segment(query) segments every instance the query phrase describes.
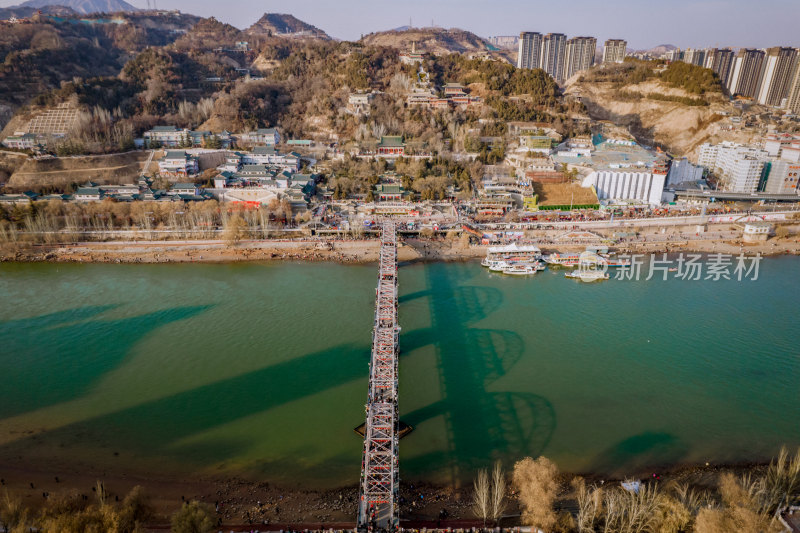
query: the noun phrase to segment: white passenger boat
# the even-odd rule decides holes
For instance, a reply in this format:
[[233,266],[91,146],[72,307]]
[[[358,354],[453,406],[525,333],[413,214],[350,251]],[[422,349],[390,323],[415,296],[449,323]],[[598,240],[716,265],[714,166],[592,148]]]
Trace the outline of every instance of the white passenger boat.
[[495,261],[489,268],[490,271],[495,272],[499,272],[503,271],[503,269],[510,265],[510,264],[504,261]]
[[576,271],[572,271],[565,273],[565,277],[569,278],[578,279],[582,281],[587,282],[610,279],[608,274],[600,270],[578,270]]
[[537,274],[537,269],[535,266],[527,265],[507,265],[502,271],[503,274],[521,276],[531,276]]

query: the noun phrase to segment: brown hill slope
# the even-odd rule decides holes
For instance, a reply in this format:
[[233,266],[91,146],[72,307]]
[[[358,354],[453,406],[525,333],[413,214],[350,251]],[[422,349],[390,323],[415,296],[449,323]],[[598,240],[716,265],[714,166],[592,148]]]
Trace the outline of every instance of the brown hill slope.
[[451,29],[435,28],[415,28],[401,31],[394,30],[368,34],[361,39],[362,44],[390,47],[404,50],[411,49],[412,43],[416,43],[417,50],[437,54],[487,51],[488,42],[471,32],[455,28]]
[[328,40],[332,39],[324,31],[312,25],[302,21],[290,14],[265,13],[258,21],[244,32],[256,35],[266,35],[318,38]]
[[699,146],[705,142],[718,142],[723,140],[748,141],[749,134],[738,131],[728,131],[722,128],[726,114],[738,115],[739,111],[731,105],[725,96],[717,92],[709,92],[702,94],[671,85],[657,76],[631,76],[626,80],[609,76],[600,67],[569,80],[565,90],[566,94],[580,97],[592,119],[611,122],[626,129],[643,144],[661,146],[680,156],[696,156]]

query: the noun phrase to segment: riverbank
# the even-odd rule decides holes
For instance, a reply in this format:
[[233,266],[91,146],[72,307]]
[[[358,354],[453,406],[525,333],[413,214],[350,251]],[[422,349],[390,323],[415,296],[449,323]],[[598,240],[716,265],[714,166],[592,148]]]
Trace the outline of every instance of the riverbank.
[[[137,241],[88,242],[32,246],[19,244],[0,248],[0,261],[30,262],[35,261],[93,263],[208,263],[285,260],[292,261],[329,261],[360,264],[377,262],[379,250],[377,239],[349,239],[312,239],[270,240],[251,240],[234,243],[219,240]],[[774,238],[762,243],[744,243],[732,233],[663,235],[656,232],[645,232],[635,239],[627,238],[616,243],[612,248],[620,253],[635,254],[676,253],[719,253],[735,255],[740,253],[768,255],[800,255],[800,238]],[[434,238],[403,238],[398,251],[399,261],[463,261],[484,257],[489,246],[467,245],[460,239]],[[538,232],[529,240],[545,251],[575,252],[584,250],[588,244],[602,244],[602,240],[578,243],[560,242],[552,232]]]
[[[170,516],[185,502],[195,500],[209,504],[214,510],[218,526],[226,531],[329,529],[351,529],[357,511],[358,487],[351,485],[325,490],[284,487],[237,477],[217,478],[177,478],[120,472],[91,472],[84,469],[63,469],[45,472],[34,467],[16,466],[0,466],[2,488],[13,499],[18,499],[23,506],[35,512],[48,501],[72,494],[84,496],[94,503],[96,482],[102,482],[109,498],[120,501],[134,486],[141,486],[155,512],[147,531],[167,530]],[[472,511],[472,486],[468,484],[457,487],[420,482],[406,481],[400,483],[401,521],[404,528],[437,528],[478,527],[482,524]],[[671,482],[682,483],[701,491],[715,492],[720,475],[729,472],[737,475],[762,473],[766,464],[707,465],[678,465],[661,470],[636,472],[627,478],[655,482],[662,486]],[[554,508],[569,510],[575,507],[575,495],[570,482],[579,475],[564,473],[559,476],[559,494]],[[520,525],[520,505],[511,489],[503,526],[508,527]],[[592,474],[580,474],[590,484],[614,484],[624,480],[603,478]]]

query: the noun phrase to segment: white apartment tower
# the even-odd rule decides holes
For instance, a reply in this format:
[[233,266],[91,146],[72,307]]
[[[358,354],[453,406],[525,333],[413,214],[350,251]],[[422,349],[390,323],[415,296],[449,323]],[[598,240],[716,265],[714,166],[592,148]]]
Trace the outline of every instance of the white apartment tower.
[[705,67],[710,69],[717,74],[723,86],[728,87],[730,77],[734,58],[734,52],[729,48],[719,49],[715,48],[707,51],[705,62]]
[[603,56],[603,63],[623,63],[626,54],[627,44],[626,40],[619,39],[609,39],[604,43]]
[[755,98],[759,87],[759,83],[761,76],[765,53],[761,50],[753,49],[741,49],[736,54],[733,65],[728,87],[729,91],[732,95],[739,95],[751,98]]
[[705,62],[706,52],[704,49],[695,49],[689,48],[684,51],[683,60],[684,62],[698,66],[704,66]]
[[800,61],[798,61],[793,74],[793,78],[787,98],[786,107],[789,111],[796,114],[800,114]]
[[565,66],[564,79],[567,80],[578,72],[589,69],[594,63],[597,42],[595,37],[575,37],[566,41]]
[[542,38],[542,42],[540,67],[553,77],[558,82],[564,81],[564,66],[566,42],[566,35],[559,33],[548,33]]
[[537,32],[522,32],[519,39],[518,48],[517,68],[532,69],[541,67],[542,35]]
[[779,106],[784,98],[788,97],[790,87],[797,63],[798,57],[797,50],[793,48],[779,47],[774,47],[767,50],[763,68],[760,87],[756,97],[758,103],[768,106]]

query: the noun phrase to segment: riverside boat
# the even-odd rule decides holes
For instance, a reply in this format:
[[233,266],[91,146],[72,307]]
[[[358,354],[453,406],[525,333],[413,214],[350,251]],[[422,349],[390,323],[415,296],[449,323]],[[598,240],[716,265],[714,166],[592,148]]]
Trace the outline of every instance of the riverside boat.
[[529,265],[513,265],[513,264],[505,267],[502,271],[503,274],[519,276],[531,276],[537,274],[537,267]]
[[577,271],[571,271],[565,273],[565,277],[575,279],[580,279],[581,281],[588,282],[602,280],[609,280],[609,274],[599,270],[579,270]]
[[491,247],[488,250],[487,255],[481,262],[482,266],[490,268],[495,267],[501,262],[515,262],[534,261],[541,258],[541,251],[538,247],[530,245],[518,245],[515,243],[507,246]]

